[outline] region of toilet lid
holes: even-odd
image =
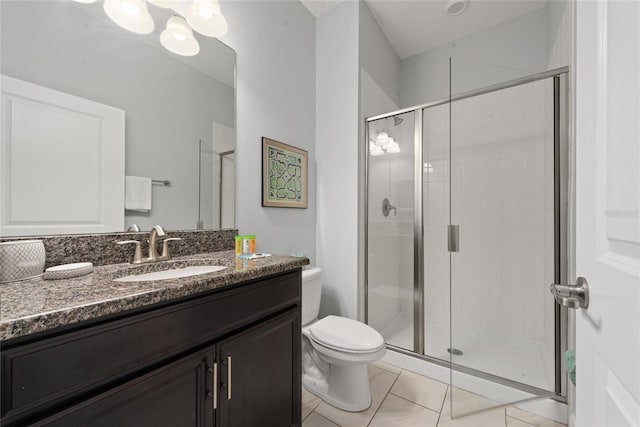
[[[330,315],[314,323],[310,328],[310,334],[314,340],[322,344],[339,349],[343,349],[353,351],[374,351],[381,347],[384,343],[383,337],[374,329],[367,325],[358,321],[346,318]]]

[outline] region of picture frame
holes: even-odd
[[[269,207],[296,208],[304,209],[308,208],[308,152],[293,146],[276,141],[266,137],[262,137],[262,207]]]

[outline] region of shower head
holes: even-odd
[[[395,116],[393,117],[394,121],[394,126],[396,126],[400,125],[403,121],[403,119],[398,116]]]

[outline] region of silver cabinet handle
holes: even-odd
[[[213,382],[212,380],[213,388],[213,410],[217,409],[218,401],[218,364],[214,362],[213,371]]]
[[[232,395],[232,362],[231,355],[228,355],[227,358],[228,377],[227,392],[227,399],[231,401]]]
[[[208,370],[212,375],[212,394],[211,392],[212,400],[212,406],[214,410],[216,410],[218,405],[218,363],[214,363],[212,368],[208,368]]]
[[[580,308],[587,309],[589,305],[589,292],[587,280],[583,277],[578,277],[575,285],[550,284],[550,291],[554,296],[557,303],[566,307],[575,309]]]

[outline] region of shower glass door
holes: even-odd
[[[415,187],[414,180],[416,163],[415,146],[415,112],[411,112],[367,121],[367,208],[367,255],[366,259],[367,323],[382,334],[387,344],[414,352],[414,326],[415,320],[414,291],[416,284],[416,275],[414,270],[416,243],[414,239]]]
[[[559,177],[554,174],[559,150],[555,121],[559,107],[554,96],[554,77],[517,84],[513,82],[499,85],[488,91],[480,90],[469,96],[458,95],[474,88],[462,86],[469,83],[468,70],[480,70],[484,65],[452,61],[452,101],[450,105],[450,148],[449,202],[450,240],[456,246],[450,253],[450,314],[451,414],[455,417],[518,401],[554,396],[558,388],[556,382],[556,306],[549,291],[549,284],[554,282],[556,271],[556,220],[556,187]],[[499,418],[499,411],[485,413],[488,424],[493,414]],[[481,385],[483,378],[492,382],[487,388]],[[514,70],[499,70],[495,68],[507,75]]]

